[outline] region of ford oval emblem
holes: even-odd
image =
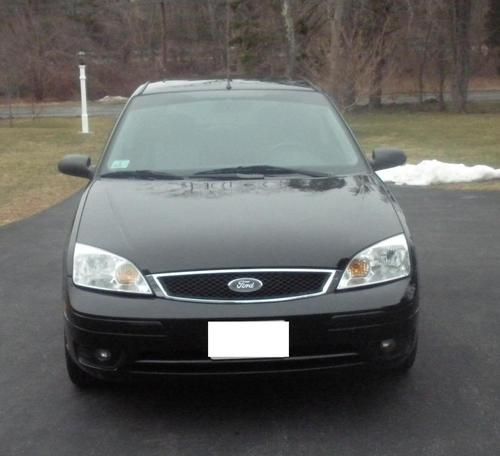
[[[242,293],[251,293],[257,291],[263,287],[263,282],[257,279],[253,278],[236,278],[238,279],[231,280],[228,284],[229,289],[235,292]]]

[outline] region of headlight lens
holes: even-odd
[[[129,261],[121,257],[101,249],[87,245],[78,243],[75,246],[73,265],[73,280],[76,285],[95,289],[152,295],[152,292],[148,284],[138,268]]]
[[[346,289],[381,283],[405,277],[409,275],[411,270],[408,246],[405,235],[401,234],[387,239],[368,248],[357,254],[349,263],[344,272],[337,289]]]

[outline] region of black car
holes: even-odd
[[[417,346],[418,285],[415,252],[405,219],[394,197],[373,171],[402,164],[406,159],[402,151],[378,150],[367,160],[330,98],[308,83],[240,80],[211,80],[203,81],[164,81],[141,85],[130,98],[111,135],[100,162],[94,167],[87,156],[67,156],[58,164],[61,172],[90,179],[75,215],[64,258],[65,341],[68,375],[76,385],[154,374],[214,374],[300,371],[361,365],[394,372],[407,371],[414,362]]]

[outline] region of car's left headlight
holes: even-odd
[[[411,266],[408,246],[406,238],[403,233],[380,242],[362,251],[353,257],[347,266],[337,287],[339,290],[377,284],[406,277],[410,274]]]
[[[75,284],[84,287],[102,290],[152,295],[152,292],[147,282],[137,267],[129,261],[119,256],[104,250],[84,244],[76,243],[75,247],[73,265],[73,280]]]

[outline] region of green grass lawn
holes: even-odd
[[[401,148],[407,153],[409,163],[417,163],[425,159],[434,158],[444,162],[462,163],[470,165],[483,164],[500,168],[500,114],[472,114],[422,113],[386,113],[376,114],[367,113],[348,115],[348,120],[367,154],[375,147],[388,147]]]
[[[23,218],[63,200],[85,184],[84,180],[61,175],[57,170],[57,162],[65,155],[71,153],[82,153],[92,155],[94,159],[99,156],[113,122],[111,119],[91,119],[91,134],[86,135],[80,134],[80,119],[60,119],[40,118],[33,120],[15,120],[13,128],[9,127],[7,121],[0,121],[0,225]]]
[[[12,129],[5,120],[0,121],[0,225],[20,219],[42,210],[62,200],[83,186],[84,180],[61,175],[57,171],[57,162],[67,153],[82,153],[91,155],[94,159],[98,158],[114,121],[108,118],[90,119],[92,134],[86,135],[80,134],[80,119],[54,119],[40,118],[33,120],[16,120]],[[367,154],[375,147],[388,147],[401,148],[407,152],[410,163],[417,163],[421,160],[435,158],[442,161],[489,165],[500,169],[500,113],[457,115],[453,114],[431,113],[384,112],[349,114],[348,119]],[[500,190],[500,181],[486,183],[466,184],[446,187],[478,190]]]

